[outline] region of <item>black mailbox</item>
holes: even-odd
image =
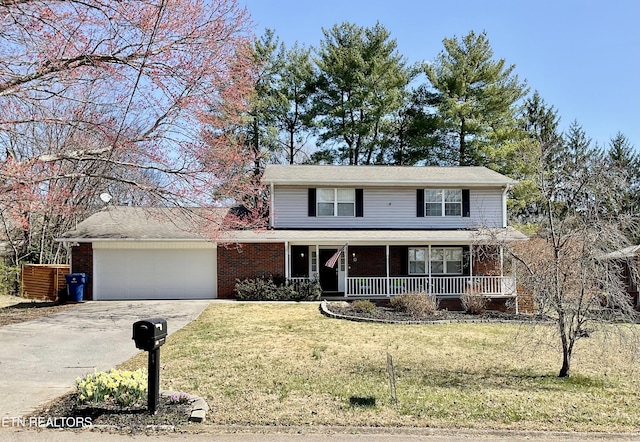
[[[165,343],[167,334],[167,323],[165,319],[161,318],[151,318],[139,321],[138,321],[133,324],[133,339],[137,348],[142,350],[149,351],[156,349]]]

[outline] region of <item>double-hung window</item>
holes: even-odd
[[[409,274],[428,274],[426,273],[441,275],[446,274],[455,275],[459,275],[463,273],[463,249],[459,247],[439,248],[434,247],[430,248],[409,248],[408,252]]]
[[[463,264],[463,255],[462,248],[432,248],[431,251],[430,262],[431,274],[462,274]]]
[[[317,191],[317,216],[330,216],[353,217],[355,216],[356,197],[355,193],[355,189],[349,188],[319,188]]]
[[[462,216],[462,206],[463,204],[462,189],[425,189],[424,193],[425,205],[425,216],[430,217],[438,217],[442,216],[453,217],[458,217]]]

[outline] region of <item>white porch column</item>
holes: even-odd
[[[473,253],[474,249],[473,244],[470,244],[470,248],[469,259],[470,259],[469,264],[469,271],[470,273],[468,282],[469,286],[470,293],[473,294],[473,259],[474,261]]]
[[[386,293],[387,297],[390,297],[391,293],[390,275],[389,260],[390,249],[389,244],[386,244],[385,248],[386,262]]]
[[[285,257],[284,255],[285,267],[285,281],[289,279],[290,271],[290,267],[289,262],[290,264],[290,259],[289,242],[285,241],[284,249]]]
[[[432,284],[431,263],[431,244],[428,245],[428,250],[427,263],[425,263],[426,267],[427,267],[428,279],[428,295],[432,294]]]
[[[344,296],[347,297],[348,295],[348,285],[349,263],[349,247],[348,242],[343,253],[344,256],[339,259],[337,265],[340,266],[340,262],[343,258],[344,260],[345,265],[344,278]]]

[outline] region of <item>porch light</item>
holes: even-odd
[[[352,260],[353,262],[357,262],[357,260],[356,253],[354,252],[352,252]]]
[[[303,258],[305,257],[305,253],[304,252],[300,252],[300,257]]]

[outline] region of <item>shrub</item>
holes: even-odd
[[[396,296],[391,299],[391,306],[396,310],[405,312],[415,318],[419,319],[434,315],[438,309],[438,302],[435,296],[422,293],[408,293]]]
[[[265,278],[260,277],[255,279],[237,280],[235,290],[237,294],[237,299],[251,301],[311,301],[320,299],[322,292],[320,285],[317,281],[304,281],[293,284],[283,283],[277,284],[272,277]]]
[[[0,261],[0,294],[5,295],[18,295],[20,291],[19,285],[20,277],[20,273],[21,269],[17,266],[11,266],[4,263]]]
[[[78,396],[78,403],[92,402],[95,403],[112,400],[119,405],[124,406],[131,406],[142,402],[146,399],[147,393],[147,374],[141,370],[131,371],[121,371],[113,369],[108,372],[102,372],[87,375],[84,379],[76,378],[76,384]]]
[[[303,301],[315,301],[320,300],[322,293],[322,289],[318,280],[307,280],[307,281],[297,282],[292,285],[296,294],[296,300]]]
[[[375,311],[376,307],[374,303],[368,300],[357,300],[352,303],[352,307],[356,312],[372,314]]]
[[[461,296],[461,303],[463,308],[467,313],[474,314],[479,314],[483,313],[486,309],[488,302],[486,298],[480,295],[474,294],[466,293]]]

